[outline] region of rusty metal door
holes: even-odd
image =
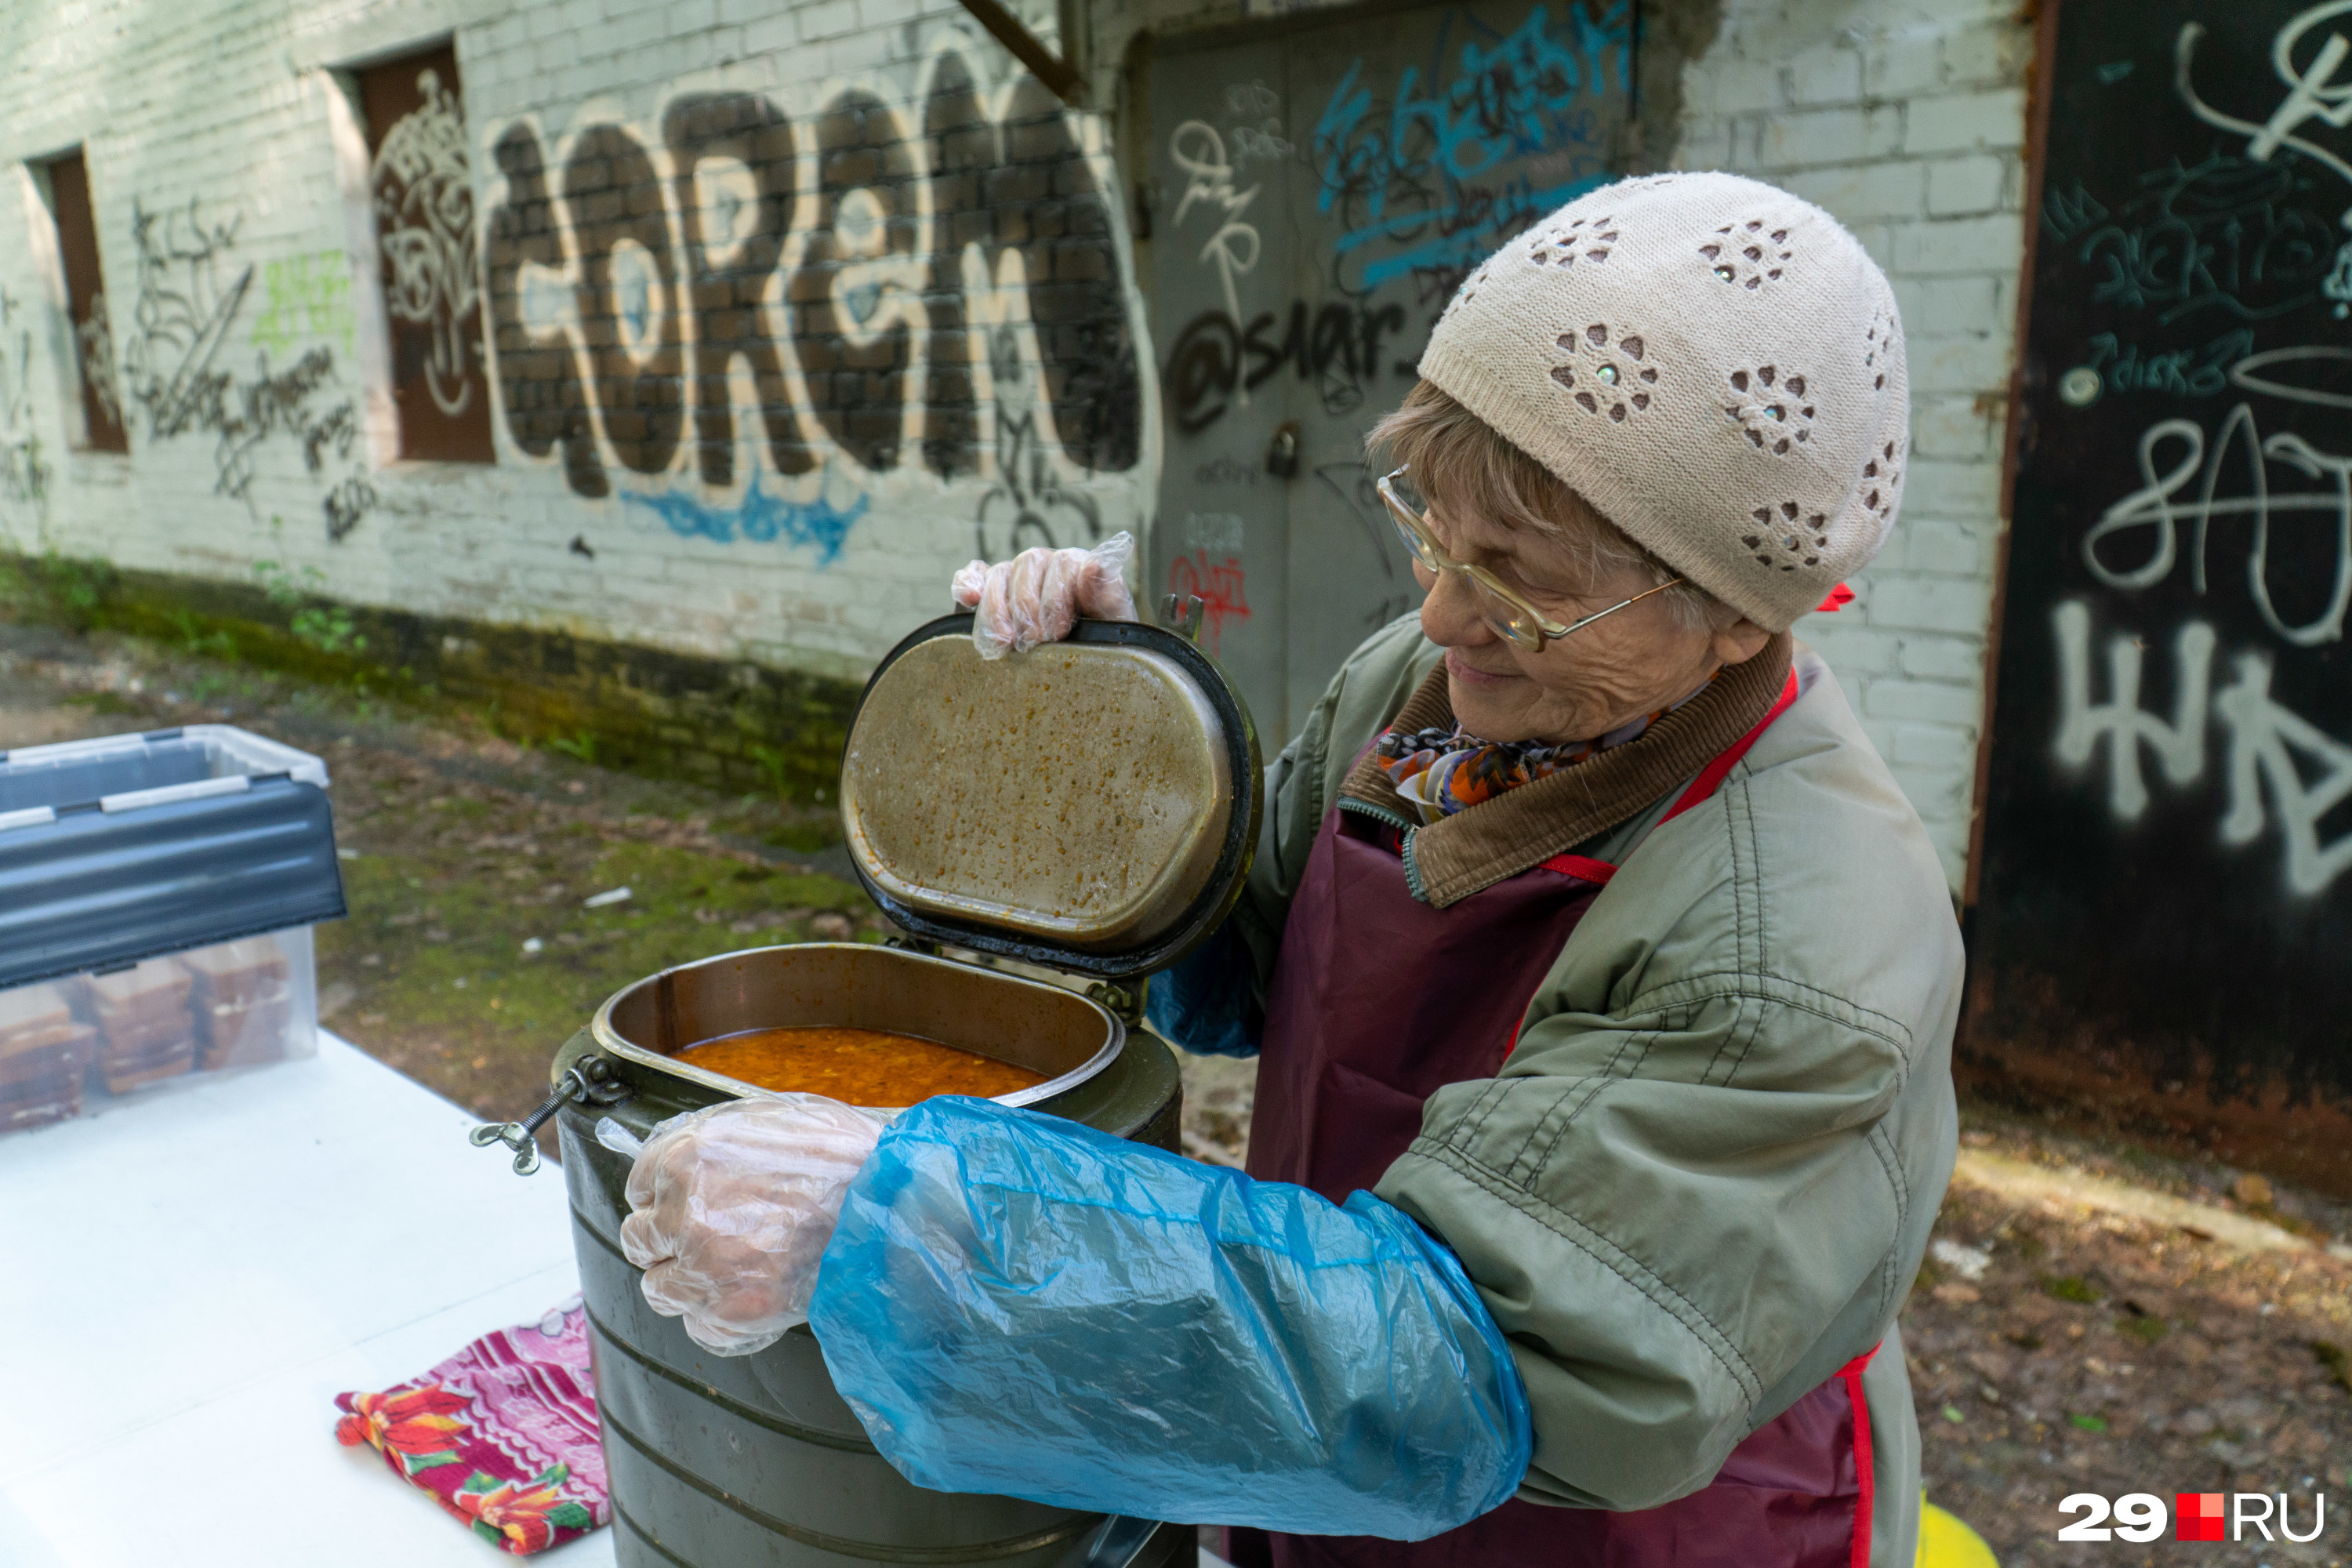
[[[1488,252],[1559,205],[1608,180],[1631,100],[1633,0],[1509,2],[1372,13],[1161,47],[1150,68],[1152,288],[1167,441],[1150,578],[1155,592],[1199,593],[1208,606],[1202,642],[1232,672],[1271,747],[1287,740],[1345,657],[1379,626],[1416,606],[1421,597],[1372,489],[1362,436],[1409,391],[1430,327],[1458,283]]]

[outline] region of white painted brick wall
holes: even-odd
[[[263,560],[316,573],[324,591],[355,602],[636,640],[721,658],[753,658],[855,679],[910,626],[945,609],[947,577],[975,552],[975,517],[995,474],[940,481],[913,460],[864,486],[870,504],[833,564],[788,543],[680,538],[641,508],[572,494],[558,461],[525,456],[499,420],[496,466],[379,462],[368,471],[380,502],[342,543],[326,540],[320,479],[307,472],[298,442],[278,436],[253,447],[250,504],[219,495],[215,440],[201,431],[157,440],[134,413],[129,458],[70,451],[71,350],[33,240],[22,163],[83,145],[90,174],[117,346],[133,331],[140,290],[131,206],[237,223],[229,268],[350,247],[331,137],[327,71],[454,36],[464,83],[478,212],[486,216],[504,187],[488,150],[501,125],[531,122],[552,160],[568,133],[597,120],[625,123],[650,150],[666,182],[658,115],[677,92],[733,87],[769,94],[803,132],[844,78],[904,101],[937,46],[955,42],[990,91],[1018,68],[951,0],[183,0],[161,9],[124,0],[61,0],[37,6],[0,4],[0,286],[32,349],[26,416],[54,472],[45,499],[0,496],[0,539],[14,549],[104,557],[122,566],[248,582]],[[1140,527],[1157,479],[1150,435],[1142,460],[1128,474],[1061,473],[1098,505],[1104,531]],[[215,363],[249,380],[259,274]],[[364,354],[332,342],[339,386],[354,397],[365,390]],[[691,416],[668,484],[693,487]],[[738,408],[739,469],[749,462],[758,422]],[[314,343],[306,339],[270,357],[278,370]],[[1104,132],[1100,174],[1116,183]]]
[[[1834,616],[1810,616],[1798,630],[1830,660],[1871,734],[1927,823],[1957,890],[1964,873],[1985,680],[1985,644],[1997,552],[2000,437],[2012,358],[2016,288],[2022,250],[2022,149],[2031,33],[2011,6],[1978,0],[1885,0],[1829,5],[1801,0],[1728,0],[1714,46],[1685,70],[1685,121],[1679,165],[1727,168],[1777,184],[1820,204],[1851,226],[1893,280],[1909,339],[1914,446],[1902,518],[1885,552],[1853,583],[1858,601]]]

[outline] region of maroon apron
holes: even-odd
[[[1496,1074],[1536,989],[1616,867],[1566,854],[1440,910],[1415,900],[1406,884],[1395,826],[1338,805],[1326,816],[1289,915],[1270,992],[1247,1166],[1253,1177],[1306,1184],[1335,1203],[1374,1184],[1420,1132],[1424,1103],[1443,1085]],[[1864,1355],[1742,1441],[1707,1488],[1659,1508],[1632,1512],[1557,1508],[1513,1500],[1465,1525],[1424,1542],[1229,1531],[1227,1552],[1241,1568],[1867,1568],[1871,1493],[1868,1420],[1859,1381]],[[1761,722],[1707,767],[1662,822],[1703,801],[1795,695],[1794,678]]]

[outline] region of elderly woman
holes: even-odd
[[[741,1349],[806,1310],[837,1383],[886,1456],[919,1484],[1230,1525],[1236,1559],[1285,1564],[1908,1565],[1916,1531],[1918,1441],[1895,1322],[1955,1156],[1948,1056],[1961,982],[1961,948],[1936,854],[1826,668],[1787,629],[1874,554],[1894,522],[1907,454],[1904,349],[1890,289],[1855,240],[1817,207],[1745,179],[1698,174],[1629,180],[1570,204],[1486,260],[1435,326],[1413,394],[1372,436],[1393,469],[1381,489],[1428,599],[1359,648],[1269,772],[1266,831],[1244,901],[1213,941],[1153,985],[1152,1022],[1193,1049],[1262,1053],[1246,1178],[978,1100],[931,1100],[880,1133],[826,1106],[720,1107],[657,1136],[634,1173],[630,1242],[652,1297],[707,1342]],[[965,586],[999,630],[1061,626],[1120,598],[1083,563],[1031,554]]]

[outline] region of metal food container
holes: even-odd
[[[619,1562],[626,1568],[772,1568],[882,1563],[1079,1568],[1103,1517],[1008,1498],[941,1493],[912,1486],[882,1458],[831,1383],[817,1341],[804,1325],[748,1358],[714,1356],[647,1306],[618,1242],[629,1160],[596,1141],[595,1123],[608,1115],[640,1139],[667,1116],[765,1090],[673,1059],[688,1045],[738,1030],[803,1024],[859,1026],[929,1037],[1031,1068],[1046,1080],[999,1100],[1173,1150],[1181,1095],[1171,1052],[1139,1025],[1144,981],[1211,933],[1237,900],[1260,826],[1260,762],[1248,715],[1214,665],[1181,636],[1144,626],[1085,622],[1070,641],[997,662],[979,658],[964,616],[922,626],[882,661],[853,717],[840,783],[845,833],[858,877],[900,932],[889,944],[813,943],[722,954],[646,977],[615,994],[558,1054],[550,1073],[590,1325]],[[1191,1562],[1192,1531],[1180,1521],[1159,1530],[1135,1563]]]

